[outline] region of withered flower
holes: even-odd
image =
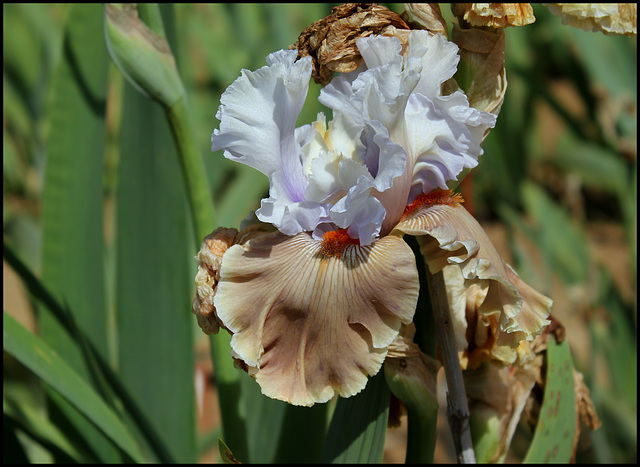
[[[559,15],[562,19],[562,24],[569,25],[588,31],[598,31],[608,35],[625,35],[630,37],[637,35],[637,4],[633,3],[620,4],[608,3],[564,3],[554,4],[546,3],[545,6],[554,14]]]
[[[312,77],[318,83],[324,85],[328,84],[335,72],[345,73],[353,71],[363,63],[363,59],[356,45],[358,39],[383,32],[387,27],[391,26],[402,29],[409,29],[409,27],[398,14],[378,4],[358,3],[346,3],[333,8],[330,15],[313,23],[301,33],[297,42],[290,48],[298,50],[298,58],[309,56],[313,59],[313,70]]]
[[[535,22],[535,18],[531,5],[527,3],[451,3],[452,12],[455,16],[474,27],[479,27],[502,28],[514,26],[523,26]]]

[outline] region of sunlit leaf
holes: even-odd
[[[574,390],[573,362],[567,341],[558,344],[551,337],[548,342],[547,353],[547,367],[544,396],[537,426],[525,463],[568,463],[574,455],[574,442],[577,421],[576,404]]]

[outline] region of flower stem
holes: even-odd
[[[165,105],[165,110],[174,138],[178,152],[187,190],[193,222],[196,249],[200,246],[201,240],[215,228],[213,205],[204,164],[193,134],[193,123],[188,108],[185,95],[170,107]]]
[[[442,361],[445,371],[448,389],[447,398],[448,405],[447,409],[449,422],[452,433],[458,461],[460,463],[475,463],[475,456],[472,443],[469,420],[469,412],[462,373],[458,357],[445,285],[442,271],[432,274],[427,270],[427,278],[438,339]]]

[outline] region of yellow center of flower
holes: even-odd
[[[412,204],[406,206],[402,218],[405,219],[409,217],[417,211],[436,205],[448,205],[452,206],[463,203],[465,201],[459,193],[455,193],[451,190],[445,190],[437,188],[428,193],[423,193],[416,198]]]
[[[340,257],[345,247],[351,244],[359,245],[359,240],[351,238],[348,234],[346,229],[337,229],[339,230],[326,232],[322,238],[321,251],[324,256],[331,257],[331,256]]]

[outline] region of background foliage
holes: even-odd
[[[3,240],[29,270],[16,278],[5,250],[3,308],[38,336],[32,343],[19,325],[4,315],[3,428],[5,459],[40,461],[197,461],[211,448],[220,428],[204,421],[216,411],[209,405],[196,410],[196,390],[203,374],[209,376],[208,338],[202,334],[190,312],[196,266],[185,189],[169,128],[161,108],[127,84],[108,56],[103,36],[103,6],[4,4],[3,13]],[[485,141],[480,164],[461,186],[468,208],[481,221],[502,252],[526,281],[555,300],[553,313],[564,325],[576,368],[583,373],[603,426],[594,432],[584,429],[577,450],[577,462],[635,462],[637,455],[637,292],[636,285],[637,105],[637,40],[585,32],[568,26],[536,4],[534,25],[506,30],[508,92],[496,127]],[[259,69],[268,53],[291,45],[305,26],[329,13],[332,5],[246,4],[185,5],[162,6],[165,27],[185,85],[212,192],[217,226],[235,227],[268,191],[268,180],[260,173],[210,152],[210,138],[221,93],[245,69]],[[328,409],[284,410],[279,402],[263,401],[255,384],[243,376],[241,389],[248,395],[244,408],[248,445],[232,451],[250,461],[320,459],[324,431],[300,434],[300,422],[314,416],[317,426],[329,426]],[[524,459],[532,434],[522,425],[513,440],[512,459]],[[314,82],[299,123],[312,122],[320,108],[314,101],[320,90]],[[19,363],[16,352],[43,371],[34,375]],[[86,408],[79,401],[96,401]]]

